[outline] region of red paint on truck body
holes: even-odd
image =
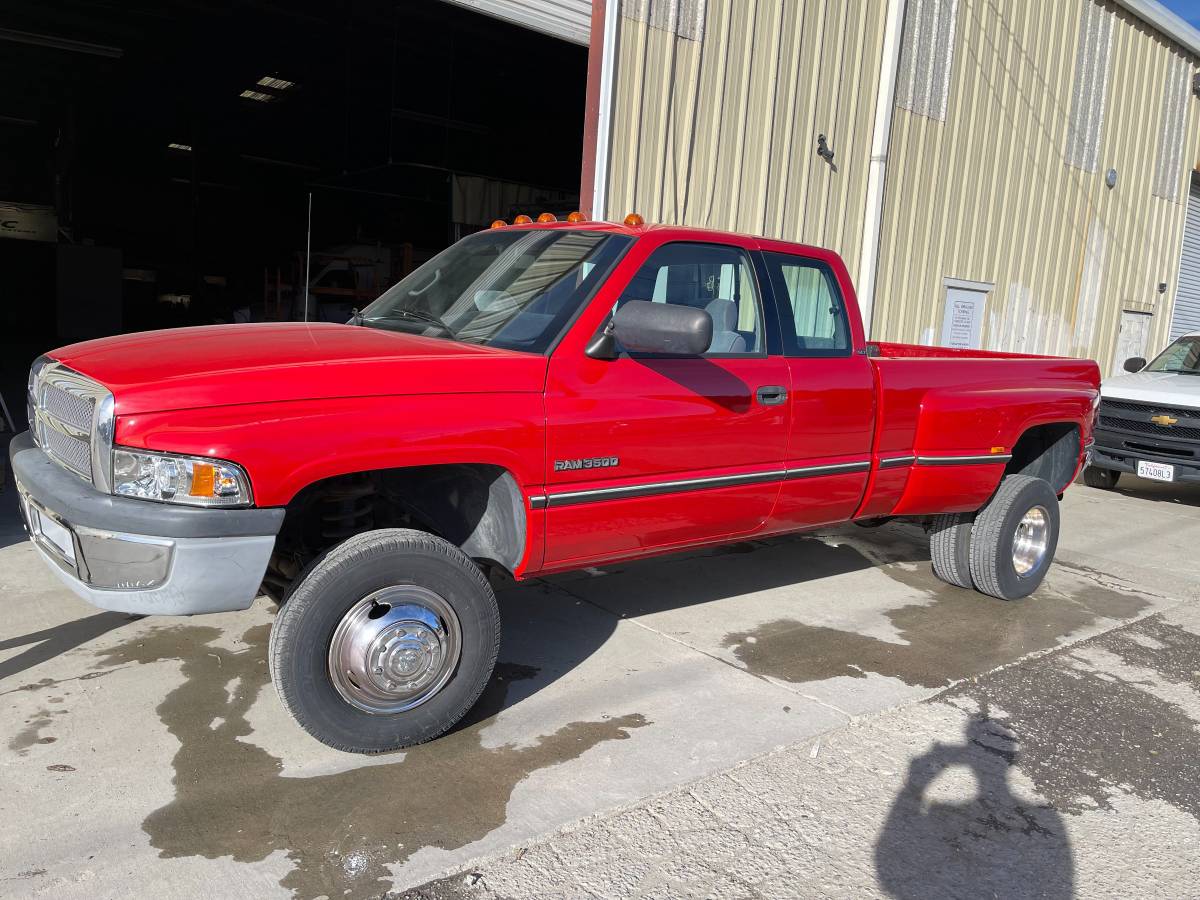
[[[374,469],[478,462],[502,467],[514,477],[526,498],[526,554],[517,577],[761,535],[803,530],[858,518],[973,510],[985,503],[1004,474],[1006,464],[937,465],[937,458],[1009,453],[1026,429],[1051,422],[1078,425],[1081,462],[1100,385],[1094,361],[881,343],[866,346],[852,284],[840,258],[829,250],[718,232],[674,227],[560,223],[512,227],[605,230],[631,235],[635,242],[550,354],[532,354],[345,325],[288,323],[214,326],[135,334],[70,345],[50,355],[112,389],[116,399],[116,444],[229,459],[246,467],[258,506],[285,506],[304,486],[331,476]],[[659,246],[676,241],[705,242],[817,259],[833,270],[849,315],[853,354],[834,358],[786,357],[777,350],[752,357],[595,360],[584,352],[638,268]],[[555,471],[555,459],[618,457],[616,467]],[[787,387],[787,403],[769,407],[756,403],[755,390],[765,384]],[[777,315],[770,287],[759,282],[766,317]]]

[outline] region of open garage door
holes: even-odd
[[[23,419],[25,377],[34,356],[72,340],[156,328],[229,322],[302,319],[344,322],[408,272],[465,234],[519,213],[564,215],[579,206],[588,58],[589,0],[445,2],[441,0],[357,0],[352,4],[247,0],[232,6],[174,0],[147,5],[8,0],[0,42],[0,226],[0,397]],[[107,261],[83,269],[82,258]]]
[[[592,0],[446,0],[451,3],[573,43],[587,46],[589,40]]]

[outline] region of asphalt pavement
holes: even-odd
[[[1135,896],[1200,897],[1200,728],[1200,489],[1129,480],[1111,494],[1076,485],[1066,495],[1058,563],[1035,596],[1011,604],[945,586],[931,576],[926,536],[913,526],[850,527],[554,577],[498,589],[505,630],[497,676],[465,723],[430,745],[379,757],[346,756],[315,743],[289,721],[269,684],[264,650],[274,609],[264,598],[246,612],[184,619],[138,619],[91,609],[64,590],[22,539],[10,487],[0,497],[0,896],[107,897],[181,896],[270,897],[478,896],[485,897]]]

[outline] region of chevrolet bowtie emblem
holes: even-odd
[[[1168,427],[1177,424],[1178,419],[1165,414],[1150,417],[1150,421],[1161,426]]]

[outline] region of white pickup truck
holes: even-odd
[[[1122,472],[1134,473],[1141,477],[1166,482],[1200,482],[1200,332],[1179,337],[1149,363],[1139,356],[1125,361],[1124,367],[1130,373],[1103,381],[1090,463],[1084,472],[1084,482],[1092,487],[1114,488]]]

